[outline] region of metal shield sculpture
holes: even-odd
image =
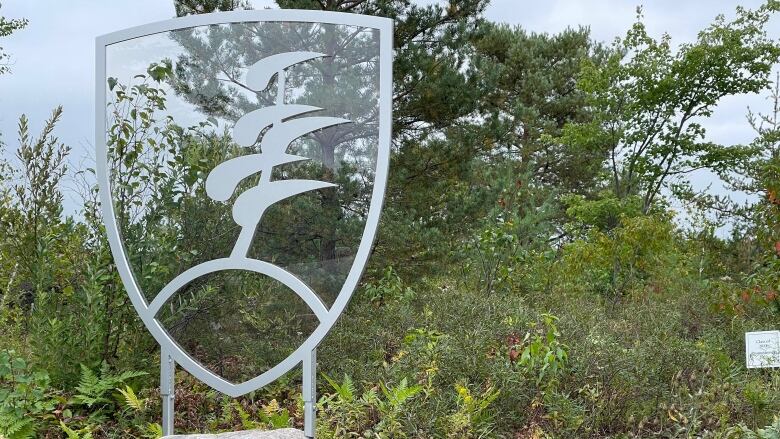
[[[304,399],[313,408],[313,392],[314,352],[346,307],[364,270],[376,233],[387,180],[391,134],[392,22],[388,19],[350,14],[308,11],[268,10],[230,12],[192,16],[126,29],[96,39],[96,166],[102,214],[114,259],[133,306],[163,351],[163,395],[168,395],[165,357],[220,392],[237,397],[269,384],[301,363],[304,367]],[[283,334],[289,347],[273,337]],[[253,364],[263,358],[274,364]],[[313,427],[307,422],[307,435],[313,435]]]

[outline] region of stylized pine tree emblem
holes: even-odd
[[[300,365],[302,369],[303,428],[307,439],[315,435],[317,348],[345,310],[367,264],[378,226],[388,178],[392,132],[392,103],[393,25],[390,19],[357,14],[285,10],[248,10],[195,16],[127,29],[99,37],[96,46],[96,170],[105,229],[117,269],[136,312],[161,348],[160,373],[164,434],[173,434],[175,369],[177,364],[213,389],[235,398],[264,387]],[[115,164],[120,158],[110,141],[113,114],[101,104],[108,104],[112,78],[135,74],[138,67],[158,62],[162,54],[153,48],[164,47],[168,58],[168,40],[178,46],[179,62],[171,84],[178,98],[168,110],[163,99],[159,110],[189,118],[197,110],[220,119],[253,99],[237,95],[245,89],[257,94],[262,107],[238,116],[229,143],[218,132],[203,138],[174,136],[167,150],[150,143],[149,160],[160,163],[165,176],[148,181]],[[128,231],[151,224],[147,237],[159,231],[177,243],[176,252],[190,250],[194,256],[183,258],[165,251],[163,262],[170,270],[143,270],[155,262],[145,242],[127,242]],[[124,181],[141,182],[138,195],[166,205],[164,210],[140,208],[142,217],[123,229],[117,210],[125,201],[113,190]],[[180,168],[187,160],[161,164],[172,155],[205,160],[237,145],[246,152],[216,165],[204,181],[178,180]],[[268,209],[282,200],[319,190],[320,203],[309,203],[311,229],[284,236],[299,219]],[[222,212],[206,212],[192,219],[187,216],[205,207],[201,187],[209,199],[228,204],[240,229],[236,242],[228,241],[229,249],[220,249],[225,224],[211,220]],[[186,350],[191,345],[200,350],[200,337],[215,350],[205,358],[223,357],[234,346],[245,361],[236,382],[222,375],[234,375],[210,361],[202,362]],[[272,261],[251,256],[255,233],[262,223],[273,235],[263,250]],[[233,72],[247,68],[246,57],[286,50],[249,65],[244,82],[236,80]],[[183,204],[181,212],[168,212],[170,194]],[[181,307],[189,313],[181,322],[170,317]],[[289,173],[291,164],[311,159],[315,161]],[[338,167],[339,181],[346,186],[337,192],[333,176]],[[191,239],[213,233],[191,250]],[[296,333],[265,329],[286,324]],[[237,325],[216,326],[224,317]],[[180,345],[174,338],[182,334],[189,343]],[[278,225],[266,224],[272,215],[280,220]],[[254,370],[260,374],[248,379],[243,374]],[[312,261],[312,251],[318,251],[320,262]],[[224,103],[228,107],[212,108],[211,102]],[[317,292],[329,294],[326,303]],[[233,320],[236,310],[245,317]],[[150,47],[136,43],[148,39]],[[196,329],[185,336],[184,329]]]
[[[315,52],[287,52],[261,59],[249,68],[246,79],[247,86],[253,90],[260,91],[267,89],[276,75],[277,81],[277,92],[275,105],[257,109],[246,114],[237,121],[233,130],[234,141],[245,148],[255,146],[259,140],[260,152],[231,159],[220,164],[211,171],[206,180],[206,190],[209,197],[217,201],[226,201],[232,197],[238,185],[246,178],[260,173],[258,184],[240,194],[233,205],[232,214],[235,221],[242,229],[230,257],[235,258],[246,258],[258,226],[267,208],[280,201],[301,193],[336,186],[330,183],[316,180],[286,180],[272,181],[272,172],[276,166],[308,160],[308,157],[288,154],[287,149],[294,140],[321,129],[351,122],[350,120],[334,117],[316,116],[296,117],[322,110],[318,107],[285,103],[287,70],[291,66],[328,55]]]

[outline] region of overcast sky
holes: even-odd
[[[0,76],[0,133],[9,150],[15,147],[16,141],[16,126],[19,114],[28,114],[35,133],[54,106],[64,105],[64,115],[57,132],[61,140],[73,148],[73,163],[82,163],[84,158],[92,156],[94,59],[94,38],[99,35],[150,22],[174,17],[173,1],[165,0],[2,0],[1,15],[12,18],[24,17],[30,20],[29,27],[1,40],[0,44],[12,57],[12,74]],[[733,17],[735,2],[754,9],[763,2],[756,0],[637,0],[494,0],[486,13],[488,19],[521,26],[530,31],[552,33],[581,25],[589,26],[595,39],[609,41],[624,33],[634,20],[636,7],[644,3],[645,20],[651,34],[657,37],[667,31],[676,43],[690,41],[720,13]],[[754,136],[745,119],[746,108],[765,109],[769,104],[764,98],[756,96],[738,96],[724,100],[713,117],[705,123],[710,139],[724,144],[749,142]],[[703,174],[696,177],[697,185],[702,187],[711,182],[711,178]],[[772,37],[780,38],[780,27],[775,19],[771,28]],[[257,0],[252,3],[257,9],[269,6],[271,1]]]

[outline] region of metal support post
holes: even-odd
[[[162,400],[162,431],[164,436],[170,435],[174,434],[174,397],[175,375],[175,369],[176,365],[173,359],[165,349],[161,349],[160,391]]]
[[[316,357],[316,347],[310,354],[304,357],[303,364],[303,390],[302,390],[304,405],[304,433],[305,437],[311,439],[315,437],[316,425],[316,405],[317,401],[316,392],[316,368],[317,364]]]

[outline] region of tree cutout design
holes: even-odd
[[[231,258],[247,258],[257,228],[267,208],[284,199],[306,192],[336,186],[331,183],[315,180],[271,180],[274,167],[289,163],[311,160],[307,157],[288,154],[287,149],[294,140],[321,129],[352,122],[344,118],[318,116],[296,117],[323,110],[317,106],[285,104],[286,86],[286,69],[300,63],[329,56],[318,52],[286,52],[261,59],[249,68],[246,79],[247,86],[256,92],[267,89],[275,76],[277,80],[277,93],[275,105],[257,109],[242,116],[234,125],[233,134],[235,142],[244,147],[251,147],[260,142],[260,153],[237,157],[221,163],[210,172],[206,181],[206,194],[215,201],[226,201],[232,197],[237,187],[245,178],[260,173],[258,184],[240,194],[234,203],[232,211],[233,219],[242,229],[231,254]]]

